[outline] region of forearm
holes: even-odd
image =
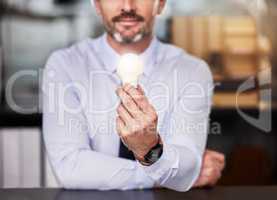
[[[192,187],[198,176],[201,166],[201,156],[195,152],[186,147],[182,146],[169,144],[164,144],[164,150],[163,154],[157,162],[150,166],[143,166],[139,164],[144,170],[156,183],[158,185],[178,191],[188,191]]]
[[[115,189],[120,189],[124,190],[129,189],[150,188],[154,186],[154,181],[149,178],[142,169],[138,167],[134,161],[127,160],[116,157],[112,157],[101,153],[89,150],[81,150],[73,152],[62,160],[58,162],[54,162],[54,168],[57,176],[62,186],[67,189],[98,189],[102,190]]]

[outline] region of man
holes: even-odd
[[[161,14],[167,0],[94,0],[97,13],[101,16],[107,33],[94,40],[88,39],[64,50],[57,51],[49,58],[44,75],[43,87],[44,95],[43,128],[46,147],[52,166],[58,179],[64,188],[73,189],[132,189],[141,188],[164,187],[180,191],[187,191],[193,186],[198,187],[215,184],[224,166],[224,157],[212,151],[208,151],[203,155],[206,143],[208,122],[213,87],[212,82],[212,77],[207,65],[202,61],[185,53],[179,48],[159,42],[153,35],[152,31],[156,15]],[[125,53],[133,53],[139,55],[144,64],[144,70],[137,87],[127,84],[123,85],[116,72],[120,56]]]

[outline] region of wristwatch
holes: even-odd
[[[161,156],[163,152],[163,146],[159,135],[159,138],[157,144],[149,150],[149,152],[144,156],[144,160],[139,160],[141,164],[148,166],[149,166],[155,163]]]

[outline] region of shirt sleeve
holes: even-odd
[[[156,184],[161,186],[179,191],[187,191],[191,188],[198,177],[200,172],[202,161],[202,157],[206,144],[209,119],[213,90],[213,85],[212,76],[206,63],[201,62],[191,74],[191,80],[183,84],[179,90],[181,94],[177,101],[173,106],[172,112],[168,112],[163,122],[163,128],[159,130],[164,145],[163,149],[163,153],[159,160],[150,166],[144,166],[137,162],[138,165],[154,180]]]
[[[80,105],[80,100],[77,93],[66,72],[66,65],[64,57],[58,52],[51,56],[47,63],[43,76],[43,83],[42,87],[43,99],[43,131],[44,141],[51,165],[58,180],[62,187],[69,189],[98,189],[102,190],[113,189],[127,189],[150,188],[154,186],[154,181],[148,177],[144,170],[139,167],[134,161],[107,155],[93,150],[90,145],[90,139],[88,133],[82,127],[72,126],[72,122],[77,122],[81,125],[87,124],[86,117]]]

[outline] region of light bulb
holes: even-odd
[[[117,69],[117,73],[120,78],[121,79],[123,84],[129,83],[130,84],[135,87],[137,87],[138,83],[139,76],[143,73],[143,63],[138,55],[130,53],[129,53],[121,56]]]

